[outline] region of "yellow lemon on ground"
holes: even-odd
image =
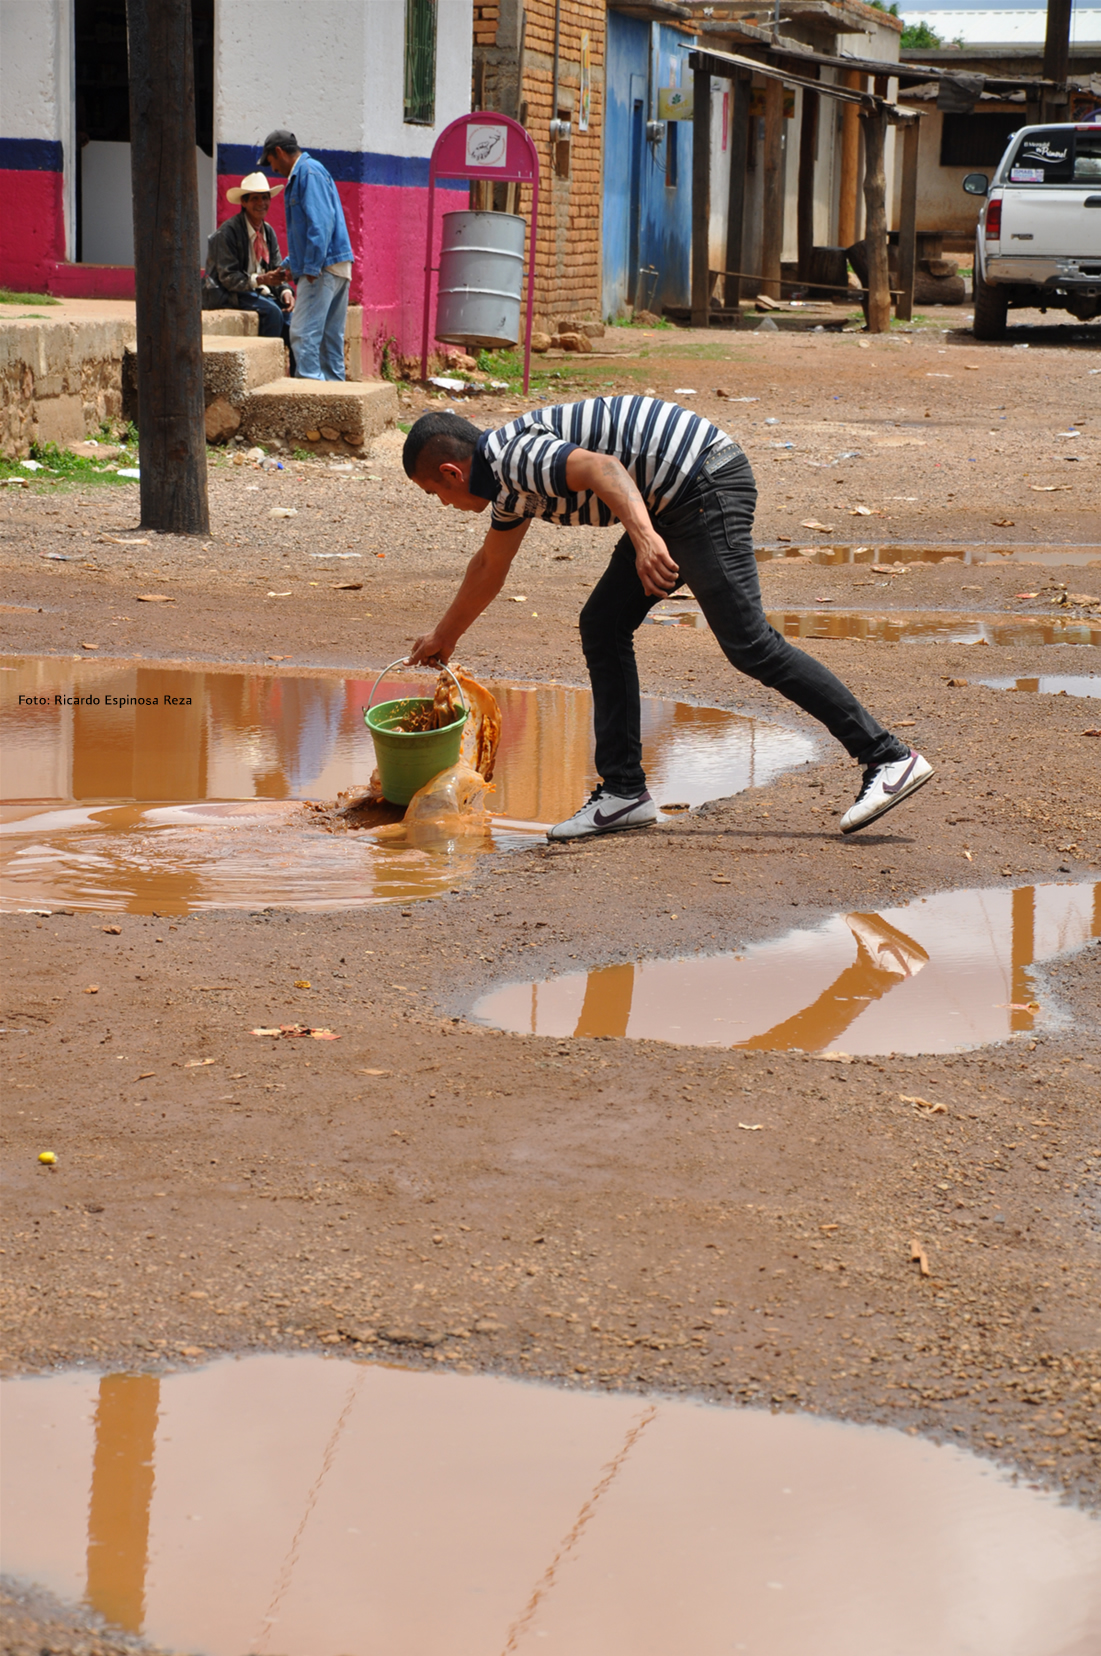
[[[53,1151],[45,1150],[39,1154],[38,1159],[39,1163],[46,1165],[52,1165],[56,1164],[57,1158]]]

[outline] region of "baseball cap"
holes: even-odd
[[[263,165],[274,148],[278,147],[290,151],[299,148],[298,141],[294,133],[286,129],[274,129],[265,139],[261,153],[257,159],[257,166]]]

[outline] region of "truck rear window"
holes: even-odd
[[[1056,127],[1051,129],[1040,129],[1024,135],[1019,142],[1006,176],[1008,183],[1018,185],[1066,184],[1101,180],[1101,129],[1095,132]]]

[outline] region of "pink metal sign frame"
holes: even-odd
[[[523,389],[526,397],[529,386],[539,181],[539,161],[535,145],[525,128],[513,119],[493,111],[477,111],[457,118],[441,133],[433,148],[429,169],[424,309],[423,315],[421,377],[426,379],[433,278],[439,267],[432,265],[435,185],[438,179],[488,179],[495,182],[530,182],[532,190],[527,286]]]

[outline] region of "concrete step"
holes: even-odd
[[[202,332],[204,336],[257,337],[259,318],[256,312],[228,309],[204,310],[202,314]]]
[[[387,381],[354,381],[338,382],[281,378],[250,391],[242,411],[240,434],[250,442],[268,447],[283,446],[321,454],[360,453],[368,440],[396,421],[398,407],[395,387]]]
[[[203,335],[204,406],[207,412],[207,434],[210,441],[224,440],[235,433],[240,422],[240,412],[251,390],[285,372],[286,354],[281,340],[256,337]],[[137,391],[137,359],[135,347],[127,345],[122,357],[122,410],[124,417],[140,425]]]

